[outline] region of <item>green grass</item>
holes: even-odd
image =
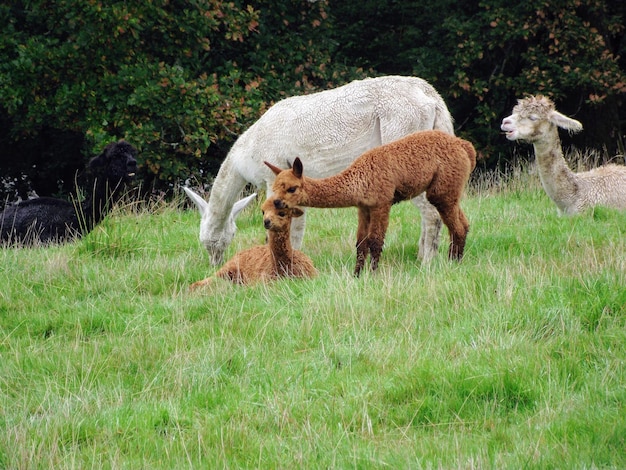
[[[438,259],[426,267],[415,260],[421,219],[409,202],[394,206],[379,273],[354,279],[356,210],[309,210],[304,249],[321,272],[315,280],[287,280],[244,288],[220,281],[201,292],[188,293],[187,286],[214,271],[197,239],[198,213],[165,204],[121,209],[80,242],[60,247],[0,250],[0,468],[625,468],[626,460],[626,213],[601,208],[571,218],[560,217],[533,175],[518,169],[513,178],[492,177],[474,182],[462,204],[472,225],[462,264],[447,261],[447,232]],[[258,204],[241,215],[238,234],[228,254],[265,240]]]

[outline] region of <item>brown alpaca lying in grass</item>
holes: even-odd
[[[326,208],[358,206],[357,253],[355,275],[359,276],[369,251],[371,258],[371,270],[376,271],[383,246],[391,207],[394,203],[413,198],[425,191],[429,202],[437,209],[449,231],[451,239],[449,258],[458,260],[462,259],[469,224],[460,207],[459,203],[470,174],[476,164],[476,152],[471,143],[437,130],[417,132],[391,143],[369,150],[356,159],[349,167],[337,175],[321,179],[314,179],[303,176],[303,165],[299,158],[295,160],[292,169],[282,170],[269,163],[265,162],[277,176],[273,184],[274,202],[278,207],[291,207],[302,206]]]
[[[216,278],[223,278],[239,284],[249,284],[260,281],[266,281],[282,277],[313,277],[317,275],[317,271],[310,258],[301,251],[292,249],[290,238],[290,229],[292,218],[303,216],[303,211],[297,207],[289,208],[278,208],[273,198],[269,198],[262,206],[264,223],[268,236],[268,244],[253,247],[238,253],[228,261],[213,276],[194,283],[189,288],[193,290],[209,284]]]

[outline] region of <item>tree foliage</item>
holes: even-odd
[[[471,129],[478,133],[484,145],[493,147],[499,139],[497,125],[503,114],[509,112],[516,98],[538,93],[549,95],[558,103],[561,111],[577,115],[587,126],[587,134],[613,148],[617,142],[619,131],[617,118],[611,132],[599,133],[594,119],[584,119],[595,110],[602,110],[608,120],[615,116],[619,100],[626,92],[626,76],[617,61],[617,52],[610,47],[614,37],[623,37],[624,31],[623,20],[618,16],[609,14],[607,3],[594,0],[567,0],[551,3],[544,0],[534,0],[512,4],[503,0],[479,2],[479,8],[472,18],[461,24],[454,17],[447,20],[449,30],[457,34],[456,49],[451,56],[455,79],[450,96],[465,103],[466,119],[471,120]],[[492,132],[477,132],[478,128]]]
[[[112,140],[125,137],[140,149],[145,181],[161,188],[188,176],[213,174],[234,140],[277,99],[336,86],[365,75],[413,74],[431,81],[445,98],[455,118],[458,131],[495,160],[512,149],[498,134],[499,121],[522,95],[541,92],[554,98],[562,111],[576,116],[586,127],[587,146],[615,148],[621,140],[622,102],[626,93],[624,23],[626,7],[621,0],[531,0],[515,3],[496,0],[457,2],[450,0],[365,0],[359,3],[297,0],[260,1],[182,0],[124,1],[23,0],[0,5],[0,80],[0,139],[7,155],[0,164],[0,174],[18,177],[25,173],[32,181],[60,180],[51,185],[66,191],[72,179],[65,173],[55,174],[54,168],[76,169],[76,159],[67,157],[73,152],[51,152],[50,136],[59,135],[67,144],[82,141],[85,158]],[[39,159],[15,157],[28,149],[37,149]]]
[[[398,73],[419,75],[432,81],[444,96],[456,120],[458,130],[477,143],[478,148],[495,158],[511,146],[503,146],[499,130],[499,121],[509,113],[516,99],[528,94],[542,93],[551,96],[565,113],[575,114],[584,122],[589,139],[580,143],[598,147],[605,144],[612,151],[621,140],[618,111],[626,93],[624,23],[626,4],[618,0],[531,0],[524,2],[489,0],[470,2],[457,2],[450,0],[396,1],[367,0],[358,4],[343,3],[333,10],[339,22],[337,34],[346,35],[339,52],[346,57],[354,57],[381,73]]]
[[[78,131],[86,136],[89,148],[98,149],[117,138],[126,138],[139,147],[146,171],[167,180],[182,173],[214,143],[241,130],[237,124],[257,114],[263,103],[254,89],[254,79],[235,69],[227,70],[218,55],[236,47],[258,26],[258,13],[250,7],[240,8],[233,3],[214,1],[181,2],[177,1],[108,3],[40,0],[2,8],[11,32],[3,36],[2,50],[7,59],[0,66],[0,97],[7,112],[12,118],[12,135],[17,138],[33,136],[43,127]]]

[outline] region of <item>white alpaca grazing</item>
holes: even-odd
[[[452,118],[442,98],[430,84],[416,77],[387,76],[355,81],[340,87],[308,95],[288,98],[276,103],[254,124],[238,138],[221,166],[214,182],[208,203],[188,188],[184,189],[201,211],[200,240],[208,251],[212,264],[221,264],[225,250],[231,242],[235,233],[233,207],[240,209],[242,204],[235,206],[238,196],[247,183],[266,189],[270,197],[274,174],[262,163],[266,160],[279,167],[288,167],[298,156],[306,166],[308,175],[317,178],[326,177],[340,172],[365,151],[398,139],[419,130],[437,129],[454,135]],[[442,222],[437,211],[422,194],[412,200],[422,213],[422,228],[419,249],[421,259],[428,262],[437,253]],[[305,217],[292,221],[291,237],[294,248],[300,249],[304,232]]]
[[[506,134],[508,140],[522,140],[533,144],[540,178],[546,193],[556,204],[561,213],[571,215],[595,206],[603,206],[621,209],[626,209],[626,166],[609,164],[585,172],[575,173],[568,166],[564,158],[558,133],[558,127],[574,132],[579,132],[583,127],[581,123],[556,111],[553,103],[549,98],[539,95],[519,100],[511,115],[502,121],[501,128]]]

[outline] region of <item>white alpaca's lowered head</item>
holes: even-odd
[[[241,199],[234,204],[229,216],[222,230],[217,231],[213,230],[213,225],[211,215],[208,209],[208,203],[198,194],[191,189],[185,186],[183,188],[188,197],[192,200],[201,214],[200,233],[199,238],[204,247],[206,248],[209,254],[211,263],[215,265],[223,263],[224,252],[231,242],[235,235],[236,231],[236,225],[235,221],[240,212],[252,202],[256,197],[256,193]]]

